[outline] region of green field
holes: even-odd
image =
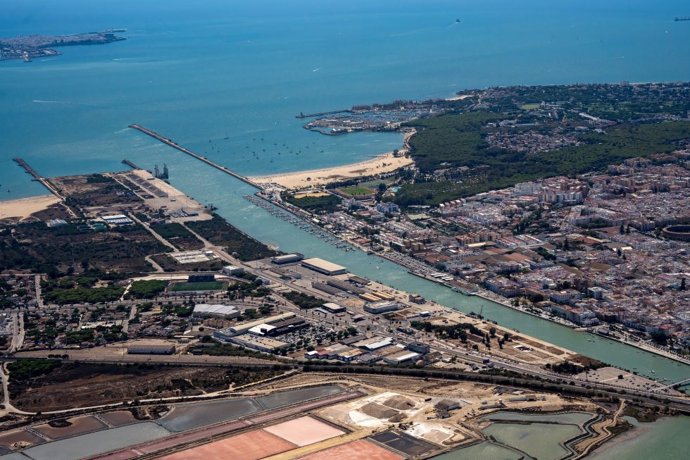
[[[172,291],[178,292],[191,291],[214,291],[221,290],[225,288],[225,282],[215,281],[213,282],[189,282],[177,283],[172,287]]]
[[[284,194],[283,197],[286,201],[294,205],[311,212],[332,212],[336,210],[341,201],[340,197],[334,195],[320,196],[315,197],[311,196],[300,198],[296,198],[292,195],[288,194]]]
[[[373,195],[376,193],[373,189],[360,185],[353,186],[341,188],[339,190],[344,193],[353,197]]]
[[[147,299],[151,299],[162,293],[168,285],[168,281],[158,280],[139,280],[133,282],[128,292],[127,296],[128,298]]]

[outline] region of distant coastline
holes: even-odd
[[[0,61],[9,60],[23,60],[29,63],[33,58],[56,56],[62,54],[53,48],[65,46],[98,45],[127,40],[126,38],[115,34],[126,32],[126,29],[108,29],[100,32],[91,32],[68,35],[29,35],[10,38],[0,39]]]

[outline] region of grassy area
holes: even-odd
[[[670,152],[677,149],[680,141],[690,138],[690,121],[677,121],[648,124],[626,124],[607,129],[605,134],[590,132],[579,135],[580,145],[534,154],[515,152],[490,147],[482,140],[487,131],[486,122],[502,118],[501,114],[476,112],[457,115],[448,115],[414,122],[420,130],[411,141],[413,157],[422,171],[429,172],[439,168],[466,166],[472,168],[483,166],[481,173],[469,178],[462,183],[446,181],[405,184],[396,196],[396,202],[402,206],[417,205],[435,205],[448,200],[496,189],[512,186],[517,183],[553,176],[579,174],[595,170],[601,170],[612,164],[618,164],[628,158],[649,156],[656,153]]]
[[[172,291],[176,292],[185,291],[212,291],[223,290],[225,287],[225,283],[218,281],[211,281],[207,282],[190,282],[178,283],[172,286]]]
[[[31,378],[41,376],[49,373],[61,365],[61,362],[57,360],[43,359],[33,359],[22,359],[9,363],[8,367],[10,374],[10,378],[12,383],[22,382]]]
[[[365,196],[372,195],[376,193],[376,191],[370,188],[359,185],[354,186],[346,187],[339,189],[342,192],[348,195],[355,197]]]
[[[168,281],[158,280],[140,280],[138,281],[134,281],[130,287],[127,297],[129,298],[146,299],[151,299],[162,293],[168,285]]]
[[[341,201],[339,197],[332,195],[325,196],[296,198],[286,193],[283,197],[286,201],[294,205],[311,212],[332,212],[336,210],[338,205]]]
[[[260,259],[277,255],[277,252],[272,250],[264,244],[242,232],[228,223],[220,216],[214,215],[212,220],[190,222],[186,224],[201,236],[214,244],[225,247],[228,252],[237,256],[241,260],[246,261]]]

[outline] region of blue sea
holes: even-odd
[[[199,201],[214,204],[228,221],[261,240],[287,251],[298,251],[342,264],[354,272],[466,312],[478,311],[501,324],[619,366],[674,381],[688,376],[689,367],[600,337],[577,332],[474,297],[466,297],[416,277],[396,265],[358,251],[345,252],[250,204],[244,197],[256,190],[129,128],[130,123],[140,123],[246,176],[317,168],[354,162],[401,146],[401,135],[370,133],[332,137],[305,131],[295,114],[347,108],[355,104],[452,96],[457,90],[498,85],[690,80],[690,22],[673,22],[675,16],[690,16],[688,0],[647,1],[643,0],[254,0],[241,2],[226,0],[2,0],[0,7],[0,37],[37,33],[62,34],[126,27],[127,41],[101,46],[62,48],[62,56],[31,62],[0,62],[0,200],[48,193],[10,160],[22,156],[43,175],[50,176],[127,169],[120,163],[125,158],[147,168],[168,163],[171,183]],[[655,449],[665,449],[665,440],[647,443]],[[636,458],[633,454],[609,458]]]
[[[400,146],[398,134],[361,134],[331,138],[303,130],[295,114],[345,108],[359,103],[382,102],[400,98],[446,97],[461,89],[495,85],[594,82],[689,80],[690,76],[690,23],[674,22],[673,17],[690,14],[686,0],[656,2],[629,0],[592,1],[496,0],[352,0],[348,1],[314,0],[190,1],[102,0],[3,0],[0,17],[0,37],[37,33],[62,34],[125,27],[127,41],[101,46],[61,48],[62,56],[28,63],[17,61],[0,62],[0,195],[4,200],[46,192],[10,161],[20,155],[45,176],[115,170],[124,157],[146,167],[167,162],[173,180],[201,180],[208,169],[199,164],[188,164],[180,155],[127,128],[134,121],[163,133],[186,146],[246,175],[262,174],[329,166],[356,161]]]

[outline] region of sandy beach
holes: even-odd
[[[366,177],[391,172],[413,163],[412,159],[405,157],[396,157],[391,153],[387,153],[363,162],[328,168],[267,176],[251,177],[250,179],[257,183],[268,184],[272,183],[280,185],[288,189],[299,189],[325,185],[329,183],[336,182],[358,177]]]
[[[404,145],[399,151],[399,156],[395,156],[392,152],[379,155],[369,160],[335,167],[263,176],[249,177],[252,181],[262,184],[277,184],[288,189],[297,190],[317,186],[321,186],[331,183],[361,177],[368,177],[391,172],[414,163],[414,161],[406,155],[409,150],[408,141],[414,135],[414,131],[404,133]]]
[[[61,200],[53,195],[43,195],[39,196],[5,201],[0,201],[0,219],[5,219],[9,218],[22,219],[28,218],[32,214],[45,209]]]
[[[463,100],[467,98],[474,97],[474,94],[466,94],[462,95],[458,95],[448,98],[444,99],[447,101],[458,101]]]

